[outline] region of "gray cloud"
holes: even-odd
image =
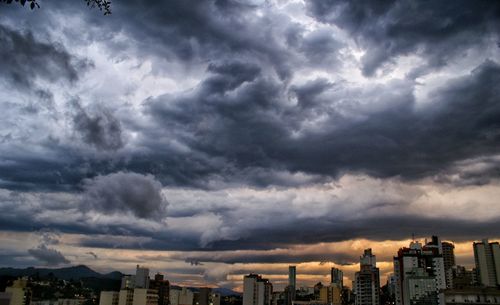
[[[89,252],[87,252],[85,253],[91,256],[95,259],[98,259],[98,255],[91,251]]]
[[[419,53],[423,55],[427,63],[412,73],[414,78],[432,68],[438,68],[448,64],[453,57],[462,55],[469,47],[493,43],[489,38],[499,36],[499,15],[500,7],[497,2],[491,1],[426,2],[409,0],[401,1],[386,1],[348,2],[331,0],[307,1],[311,15],[323,22],[334,24],[345,29],[356,38],[359,44],[367,50],[361,61],[363,73],[368,76],[372,76],[382,65],[393,62],[397,56]]]
[[[46,4],[36,15],[19,10],[1,21],[19,27],[0,26],[0,55],[13,60],[0,63],[3,92],[0,96],[0,187],[0,229],[11,231],[32,231],[49,226],[62,232],[85,234],[78,245],[90,247],[193,251],[198,250],[208,253],[180,258],[192,262],[268,262],[310,260],[350,262],[350,257],[328,255],[218,256],[212,253],[221,250],[286,248],[294,244],[366,238],[377,240],[407,238],[413,233],[424,235],[438,234],[451,239],[475,239],[499,231],[497,214],[485,221],[460,219],[442,211],[437,215],[408,215],[406,209],[426,194],[413,188],[424,180],[460,190],[497,186],[500,173],[498,164],[500,67],[490,44],[498,42],[498,3],[490,1],[447,3],[400,1],[352,2],[306,1],[309,14],[321,23],[301,15],[302,4],[246,5],[238,1],[158,1],[153,4],[138,0],[117,2],[109,19],[81,9],[71,2]],[[347,175],[374,178],[390,183],[393,179],[410,186],[395,195],[386,193],[386,183],[367,186],[375,192],[384,190],[384,194],[365,193],[366,199],[357,197],[364,189],[352,190],[344,197],[297,200],[302,187],[315,186],[308,197]],[[368,80],[357,74],[358,64],[366,77],[396,65],[398,57],[407,55],[421,59],[404,79],[372,78]],[[187,192],[184,199],[168,207],[162,193],[162,186]],[[91,65],[72,56],[70,50],[95,58],[97,72],[86,79],[81,73]],[[237,193],[277,193],[286,188],[289,193],[264,200],[250,196],[236,200]],[[50,244],[56,240],[50,237],[31,253],[58,256]],[[469,213],[482,211],[488,203],[470,201]],[[413,79],[451,66],[451,70],[422,81]],[[76,95],[91,103],[70,106],[65,102]],[[481,56],[462,66],[460,59],[475,51]],[[421,88],[434,88],[426,95],[417,96]],[[363,56],[350,47],[355,42],[364,52]],[[458,202],[448,203],[448,211],[456,211]],[[40,79],[48,82],[47,88],[36,85]],[[69,114],[69,118],[57,118],[58,112]],[[209,199],[196,198],[195,190]],[[35,27],[53,30],[34,32]],[[324,213],[306,215],[325,208]]]
[[[73,102],[76,112],[73,118],[75,131],[80,134],[84,142],[101,150],[116,150],[123,147],[124,143],[122,137],[122,128],[119,120],[116,119],[108,109],[101,107],[97,108],[94,114],[90,114],[80,105],[78,101]]]
[[[347,265],[355,263],[359,260],[358,254],[352,253],[304,253],[294,254],[294,249],[286,248],[285,249],[288,253],[278,253],[278,254],[262,252],[258,253],[235,253],[232,251],[219,253],[207,252],[194,255],[190,254],[174,255],[170,258],[179,259],[185,259],[186,262],[192,265],[196,265],[203,264],[200,262],[217,262],[231,264],[241,263],[245,264],[252,263],[291,263],[289,264],[308,262],[331,262],[342,265]]]
[[[262,77],[233,89],[232,95],[224,95],[209,86],[214,80],[221,81],[216,75],[208,78],[193,91],[173,97],[169,95],[149,100],[147,106],[149,112],[167,132],[190,148],[199,170],[193,178],[198,179],[223,172],[227,175],[250,168],[281,169],[291,172],[300,172],[335,177],[342,172],[362,172],[379,177],[399,176],[410,179],[420,178],[444,171],[455,162],[481,155],[493,155],[498,154],[496,118],[500,113],[496,102],[498,94],[495,84],[500,78],[500,68],[497,62],[486,61],[466,76],[452,80],[433,92],[432,103],[417,108],[413,94],[414,83],[401,81],[382,86],[374,86],[370,89],[349,88],[341,83],[333,84],[320,80],[301,87],[295,86],[293,90],[297,96],[297,107],[289,103],[279,84],[268,78]],[[320,123],[315,125],[308,122],[320,119]],[[372,99],[382,103],[373,105]],[[176,133],[180,129],[189,133]],[[185,169],[193,166],[186,163]],[[213,157],[207,161],[206,155]]]
[[[106,214],[121,214],[129,212],[140,218],[147,218],[160,220],[165,216],[167,203],[161,192],[162,185],[151,175],[143,175],[135,173],[120,172],[102,176],[98,176],[92,179],[86,179],[83,184],[84,192],[82,204],[82,208],[97,211]]]
[[[68,264],[71,262],[67,259],[66,259],[62,253],[55,249],[49,248],[42,244],[37,247],[38,248],[29,249],[28,252],[30,254],[35,258],[47,265],[52,266],[56,266],[62,264]]]
[[[24,33],[16,31],[4,25],[0,24],[0,56],[5,59],[0,64],[0,75],[16,87],[25,88],[33,88],[35,81],[39,78],[45,81],[53,82],[61,79],[71,81],[77,81],[80,72],[88,67],[90,63],[76,58],[68,53],[61,45],[37,40],[30,31]]]

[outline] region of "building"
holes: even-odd
[[[389,296],[393,296],[392,297],[395,295],[396,287],[396,278],[394,274],[393,273],[389,275],[387,279],[387,288]]]
[[[355,290],[355,305],[380,305],[380,281],[379,270],[376,266],[376,256],[372,254],[372,249],[366,249],[363,254],[360,258],[360,271],[355,273],[355,278],[354,282]]]
[[[169,299],[169,304],[172,305],[178,305],[179,303],[179,298],[181,290],[182,289],[172,289],[170,290]]]
[[[427,273],[424,269],[420,268],[414,268],[406,274],[406,278],[404,282],[404,289],[405,293],[403,297],[404,299],[404,304],[413,305],[423,305],[438,304],[439,300],[439,295],[436,288],[436,283],[435,278]]]
[[[462,289],[469,288],[475,286],[476,282],[475,281],[475,271],[473,270],[467,270],[465,267],[461,266],[454,266],[450,269],[449,273],[451,277],[451,286],[447,288],[454,289]]]
[[[210,300],[209,305],[220,305],[221,303],[221,294],[219,293],[212,293],[210,297]]]
[[[158,295],[157,291],[153,289],[139,288],[135,288],[134,290],[133,297],[133,301],[132,305],[158,305]]]
[[[31,297],[32,295],[31,290],[28,286],[28,278],[21,278],[13,282],[12,286],[6,287],[5,291],[0,298],[3,304],[9,301],[8,305],[29,305],[31,301]]]
[[[62,299],[60,298],[57,303],[59,305],[81,305],[84,303],[85,299],[83,298]]]
[[[101,291],[99,303],[99,305],[118,305],[119,296],[119,292],[113,291]]]
[[[289,286],[293,286],[295,290],[296,286],[296,266],[289,266],[288,284]]]
[[[198,304],[201,305],[209,305],[210,302],[211,288],[204,287],[199,289],[199,293]]]
[[[272,295],[272,285],[268,280],[263,278],[259,275],[255,274],[251,274],[244,276],[243,287],[243,305],[271,305]]]
[[[9,305],[10,303],[11,298],[11,294],[4,292],[0,292],[0,305]]]
[[[445,305],[468,305],[472,304],[481,305],[485,305],[500,304],[500,290],[494,288],[488,287],[469,287],[471,288],[457,290],[453,289],[448,290],[444,291],[444,295]]]
[[[444,262],[442,252],[442,245],[438,237],[433,236],[431,241],[424,246],[416,241],[411,242],[409,248],[403,248],[399,249],[398,254],[394,259],[395,297],[396,305],[410,305],[415,304],[436,305],[443,304],[442,297],[440,294],[441,290],[446,289],[446,284],[444,266]]]
[[[133,305],[134,290],[132,289],[123,289],[119,291],[119,296],[118,305]]]
[[[319,300],[318,298],[319,303],[321,303],[331,305],[342,305],[342,288],[340,285],[336,284],[332,284],[329,286],[324,286],[320,289]]]
[[[149,269],[147,268],[141,267],[137,264],[135,279],[134,288],[143,288],[145,289],[149,288]]]
[[[296,266],[289,266],[288,283],[288,285],[285,289],[285,305],[291,305],[294,300],[295,302],[296,298]]]
[[[477,273],[478,282],[483,286],[490,287],[494,287],[500,284],[500,247],[498,242],[489,243],[487,239],[485,239],[481,242],[474,242],[473,245],[475,262]]]
[[[171,289],[170,291],[170,295],[169,302],[170,300],[170,305],[193,305],[194,301],[194,293],[190,290],[185,287],[181,288],[183,289]]]
[[[121,290],[126,289],[133,289],[135,286],[135,275],[126,275],[122,277],[121,282]]]
[[[343,305],[354,304],[355,300],[354,294],[352,290],[349,288],[345,286],[342,289],[342,303]]]
[[[150,285],[149,283],[150,288],[156,290],[158,294],[158,305],[169,305],[170,289],[170,284],[168,280],[165,280],[163,275],[159,273],[158,272],[155,276],[154,280],[150,281]]]
[[[442,248],[442,252],[444,265],[445,275],[446,285],[447,289],[452,287],[452,275],[451,270],[453,266],[455,266],[454,244],[450,242],[442,242],[441,244]]]
[[[343,287],[343,273],[340,269],[332,267],[331,270],[331,283],[340,285],[340,287]]]

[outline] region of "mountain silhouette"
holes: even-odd
[[[124,275],[118,271],[109,272],[111,273],[102,274],[93,270],[87,266],[83,265],[79,265],[77,266],[68,267],[60,268],[40,268],[30,267],[22,269],[18,268],[0,268],[0,276],[9,276],[16,277],[29,276],[33,276],[37,274],[41,277],[46,277],[51,274],[55,277],[59,279],[66,280],[79,280],[85,278],[91,278],[108,279],[119,280]]]

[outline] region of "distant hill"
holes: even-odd
[[[218,293],[222,296],[232,296],[234,295],[239,296],[242,294],[238,292],[236,292],[228,288],[214,288],[213,291]]]
[[[46,278],[51,274],[56,278],[64,280],[82,280],[88,287],[97,289],[100,288],[108,290],[118,290],[120,286],[120,280],[124,274],[118,271],[114,271],[106,274],[99,273],[84,265],[80,265],[76,266],[59,268],[39,268],[31,267],[22,269],[18,268],[0,268],[0,277],[12,277],[33,276],[37,274],[42,278]],[[221,296],[238,296],[242,294],[227,288],[212,288],[213,291],[221,294]],[[188,289],[197,292],[199,288],[188,287]],[[177,289],[181,289],[181,286],[172,285],[172,288]]]
[[[106,279],[119,280],[124,275],[120,272],[116,271],[110,273],[104,274],[99,273],[84,265],[75,266],[62,268],[50,269],[52,268],[37,268],[31,267],[23,269],[13,268],[0,268],[0,276],[11,276],[15,277],[28,276],[33,276],[37,274],[41,277],[47,277],[51,272],[55,278],[66,280],[78,280],[86,278],[91,278]]]

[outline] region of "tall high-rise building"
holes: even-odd
[[[363,254],[360,258],[360,271],[355,273],[354,287],[355,291],[355,305],[380,305],[380,281],[379,270],[376,266],[376,256],[372,254],[372,249],[366,249]]]
[[[251,274],[244,276],[243,287],[243,305],[271,305],[272,295],[272,285],[268,280],[263,278],[259,275],[255,274]]]
[[[292,287],[296,288],[296,266],[289,266],[288,284],[290,286],[294,286]]]
[[[288,282],[288,286],[285,289],[285,305],[291,305],[294,300],[295,302],[296,296],[296,266],[289,266]]]
[[[145,289],[149,288],[149,270],[148,268],[140,267],[138,264],[136,268],[135,283],[135,288],[145,288]]]
[[[135,275],[126,275],[122,277],[121,282],[121,290],[126,289],[133,289],[135,286]]]
[[[209,305],[210,301],[211,288],[205,287],[203,287],[199,289],[199,293],[198,304],[201,305]]]
[[[331,270],[331,283],[340,285],[341,289],[343,286],[343,273],[340,269],[332,267]]]
[[[155,275],[154,280],[150,281],[150,285],[149,283],[150,288],[156,290],[158,294],[158,305],[169,305],[170,291],[170,284],[168,280],[165,280],[163,275],[159,273],[158,273],[156,274]]]
[[[494,287],[500,284],[500,247],[498,242],[489,243],[487,239],[485,239],[481,242],[474,242],[473,245],[475,262],[477,273],[477,277],[480,284],[484,286],[490,287]]]
[[[415,304],[436,305],[443,304],[439,290],[446,289],[446,284],[442,251],[442,245],[438,237],[433,236],[432,241],[423,246],[419,242],[415,241],[411,242],[409,248],[403,248],[399,249],[398,254],[394,259],[395,295],[396,305],[411,305]]]
[[[122,290],[127,289],[142,288],[146,289],[149,288],[149,270],[148,268],[140,267],[138,264],[136,267],[136,274],[134,275],[127,275],[122,277],[121,284],[121,288]]]
[[[454,244],[450,242],[442,242],[442,251],[444,263],[445,270],[447,270],[454,266],[455,266]]]
[[[454,247],[453,243],[447,242],[443,242],[441,243],[442,247],[442,252],[444,264],[445,274],[446,284],[447,288],[452,288],[452,276],[453,278],[452,271],[452,267],[455,266],[455,262]]]

